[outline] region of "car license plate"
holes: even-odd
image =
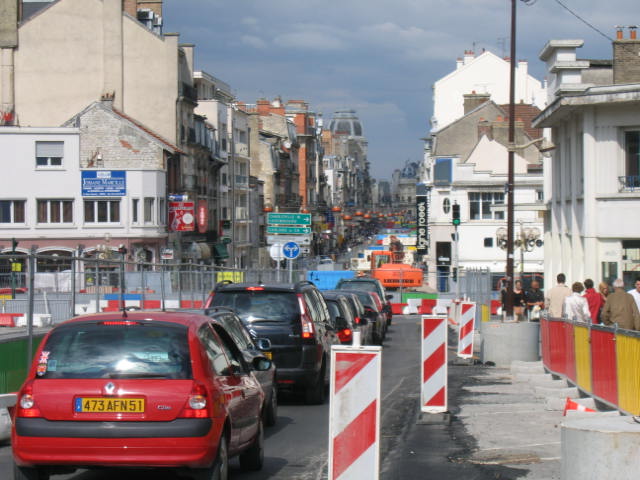
[[[272,352],[262,352],[264,356],[265,357],[270,360],[272,360]]]
[[[145,409],[145,400],[142,398],[117,398],[86,397],[82,398],[76,398],[74,408],[75,412],[84,413],[144,413]]]

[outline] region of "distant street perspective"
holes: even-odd
[[[511,0],[370,2],[171,0],[0,0],[0,265],[0,480],[192,479],[197,480],[539,480],[636,479],[640,470],[640,81],[639,9],[622,0]]]

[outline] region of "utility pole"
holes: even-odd
[[[508,141],[509,145],[508,160],[507,203],[507,241],[506,278],[507,286],[505,308],[508,320],[513,318],[514,256],[514,157],[515,153],[514,149],[515,143],[515,76],[516,54],[516,0],[511,0],[511,27],[510,50],[510,76],[509,109]]]

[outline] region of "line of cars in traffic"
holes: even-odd
[[[193,479],[227,479],[229,458],[237,455],[243,468],[256,471],[262,467],[264,455],[264,427],[276,423],[279,391],[290,390],[303,393],[306,404],[323,404],[330,378],[331,345],[350,344],[357,330],[365,344],[382,344],[392,316],[385,311],[385,292],[374,278],[340,282],[335,290],[322,292],[310,281],[291,284],[219,284],[208,298],[203,312],[128,311],[84,315],[58,325],[48,333],[37,350],[28,376],[17,396],[17,404],[12,413],[12,442],[15,480],[47,480],[51,474],[96,467],[160,467],[186,471]]]

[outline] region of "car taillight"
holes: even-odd
[[[206,308],[210,308],[213,302],[213,299],[215,295],[215,292],[212,291],[208,297],[203,308],[208,309]]]
[[[350,342],[352,341],[353,333],[351,329],[345,328],[347,329],[342,329],[337,332],[337,334],[341,342],[344,343]]]
[[[361,322],[360,317],[355,317],[354,322],[356,325],[360,325]]]
[[[192,389],[185,406],[179,416],[181,418],[206,418],[210,416],[208,405],[206,388],[202,384],[194,382]]]
[[[32,418],[37,417],[41,417],[41,412],[37,407],[33,392],[32,384],[28,383],[19,394],[18,402],[16,408],[16,417],[28,417]]]
[[[302,339],[310,339],[314,338],[315,334],[315,330],[313,322],[309,316],[306,310],[306,306],[303,298],[301,294],[298,294],[298,298],[301,312],[300,318],[301,322],[301,333]]]

